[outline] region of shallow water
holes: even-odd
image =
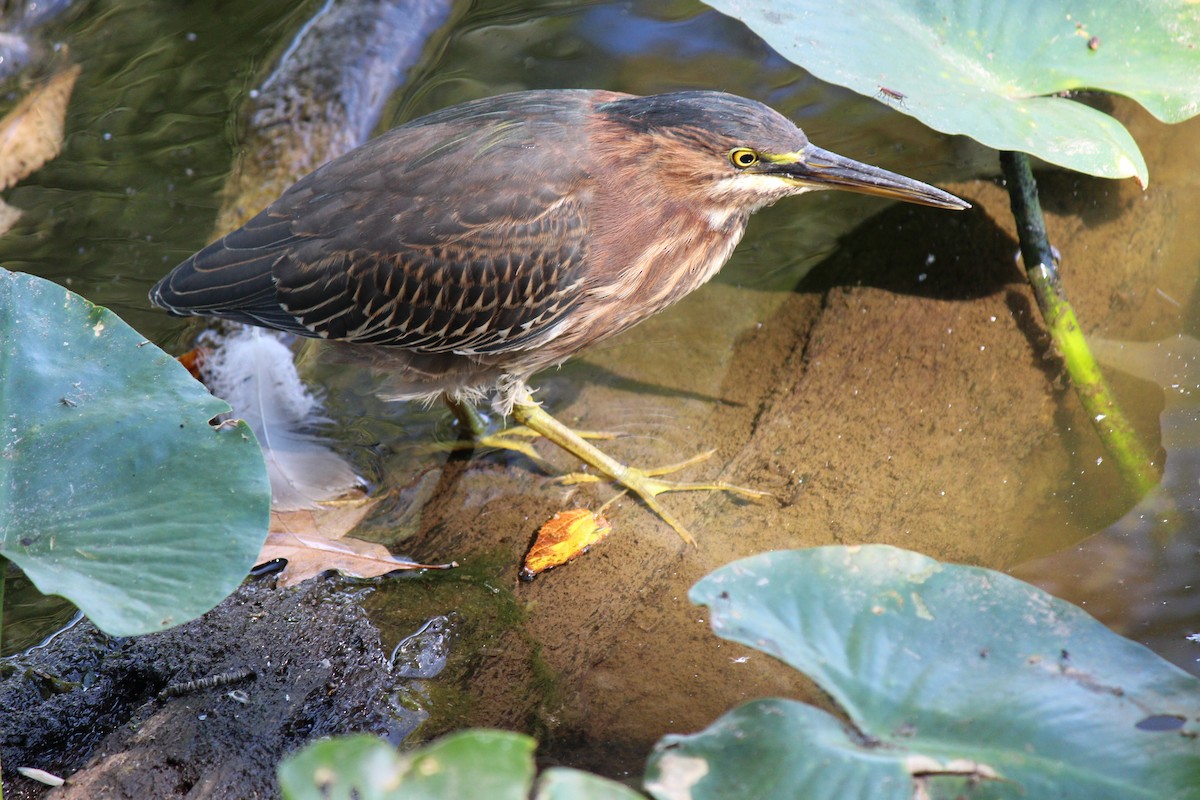
[[[465,562],[464,574],[385,584],[370,602],[395,644],[437,614],[458,613],[463,632],[456,675],[469,676],[476,699],[453,723],[509,725],[542,733],[547,757],[615,773],[636,768],[660,734],[699,728],[736,702],[765,694],[804,695],[803,683],[765,657],[718,641],[686,598],[687,587],[715,566],[767,548],[884,541],[939,557],[1004,569],[1063,548],[1106,528],[1132,508],[1046,348],[1018,269],[1005,196],[990,180],[990,155],[929,130],[882,102],[821,83],[782,60],[738,23],[693,3],[512,4],[465,11],[392,100],[383,128],[462,100],[522,88],[591,86],[645,94],[687,87],[717,88],[761,99],[795,119],[820,146],[950,188],[978,205],[962,216],[830,193],[787,201],[756,216],[742,245],[717,280],[666,313],[537,379],[539,398],[568,423],[624,434],[609,450],[641,465],[671,463],[713,446],[718,454],[687,477],[718,477],[774,492],[780,501],[751,506],[719,497],[665,497],[701,542],[684,550],[675,534],[628,499],[612,507],[613,535],[585,559],[524,585],[516,583],[517,564],[536,527],[560,508],[605,501],[607,488],[559,488],[518,456],[449,457],[425,446],[452,434],[445,411],[380,402],[363,371],[325,364],[309,374],[324,389],[344,452],[386,498],[364,532],[423,560]],[[0,243],[0,265],[48,277],[113,310],[164,347],[179,348],[186,326],[150,308],[144,294],[159,277],[209,239],[222,184],[235,155],[238,105],[316,5],[272,2],[219,9],[165,2],[111,2],[78,7],[50,31],[82,66],[62,156],[6,195],[26,216]],[[1043,198],[1072,298],[1087,329],[1111,339],[1154,339],[1197,330],[1194,157],[1200,147],[1200,125],[1162,126],[1125,103],[1115,112],[1132,127],[1151,165],[1151,190],[1058,173],[1042,175]],[[1168,595],[1161,604],[1108,608],[1104,620],[1199,674],[1200,646],[1183,639],[1200,626],[1193,605]],[[1114,375],[1115,385],[1151,449],[1157,447],[1161,389]],[[1173,564],[1183,582],[1196,569],[1194,547]],[[1147,539],[1128,543],[1151,562],[1155,544]],[[547,448],[545,457],[567,470],[571,461]]]

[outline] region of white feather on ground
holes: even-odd
[[[285,511],[314,508],[362,486],[363,482],[344,459],[322,440],[317,431],[330,420],[323,415],[320,402],[299,378],[291,351],[276,332],[238,325],[222,333],[206,332],[201,343],[208,350],[201,370],[205,383],[213,394],[228,402],[233,409],[231,417],[243,419],[255,433],[265,455],[272,493],[272,510]]]

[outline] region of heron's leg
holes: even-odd
[[[459,400],[443,393],[443,400],[460,425],[462,431],[468,438],[462,441],[446,443],[446,449],[473,449],[477,447],[491,447],[518,452],[531,460],[544,471],[552,472],[553,468],[533,447],[530,441],[512,437],[507,430],[490,434],[486,419],[472,403]]]
[[[462,427],[462,430],[468,434],[474,439],[487,435],[487,423],[484,417],[472,403],[459,400],[444,392],[442,398],[447,407]]]
[[[681,523],[657,502],[657,495],[672,491],[728,491],[753,499],[769,497],[768,493],[743,488],[719,482],[705,483],[689,483],[659,480],[656,476],[669,473],[711,456],[711,451],[670,467],[650,470],[642,470],[622,464],[582,438],[577,433],[545,411],[526,394],[514,405],[513,414],[516,420],[567,451],[613,480],[637,494],[648,507],[668,524],[689,544],[695,544],[695,540]]]
[[[716,453],[715,448],[702,452],[683,461],[674,464],[653,468],[639,470],[647,476],[654,477],[671,474],[709,459]],[[740,494],[751,499],[760,499],[770,494],[723,483],[709,484],[673,484],[678,491],[680,486],[686,489],[703,490],[720,490]],[[565,484],[575,484],[605,481],[611,478],[588,473],[569,473],[558,477],[559,481]]]
[[[444,393],[443,400],[460,425],[462,430],[469,438],[465,440],[438,444],[439,449],[457,450],[484,447],[514,451],[527,457],[546,473],[553,474],[556,469],[535,450],[530,440],[544,435],[524,425],[519,425],[490,433],[487,420],[472,403],[460,401]],[[587,439],[616,439],[616,434],[591,431],[579,431],[578,436]]]

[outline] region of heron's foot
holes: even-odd
[[[433,452],[454,452],[473,451],[479,449],[489,449],[504,450],[521,454],[532,461],[543,471],[552,473],[554,470],[551,464],[539,454],[533,446],[532,437],[523,432],[527,429],[506,429],[478,436],[467,436],[453,440],[435,442],[429,445],[428,449]]]
[[[524,425],[516,425],[499,430],[496,435],[503,437],[518,437],[530,439],[544,438],[542,434]],[[615,432],[580,430],[573,429],[576,434],[586,440],[611,440],[619,438],[623,435]]]
[[[708,450],[679,463],[651,469],[641,469],[624,465],[618,474],[612,476],[589,473],[570,473],[555,480],[570,485],[592,482],[610,481],[615,482],[638,495],[646,505],[672,527],[688,544],[695,544],[695,540],[681,523],[657,502],[657,496],[668,492],[687,491],[719,491],[731,493],[747,499],[756,501],[772,497],[769,493],[721,482],[689,482],[660,480],[659,476],[671,474],[710,458],[717,451]]]
[[[541,434],[523,425],[519,425],[480,435],[468,435],[460,439],[433,443],[430,448],[437,452],[458,452],[479,449],[495,449],[519,453],[532,461],[544,472],[554,475],[558,470],[536,451],[533,445],[534,440],[542,438]],[[576,431],[577,435],[586,440],[608,440],[617,438],[620,434],[597,431]]]
[[[485,448],[511,451],[523,455],[532,461],[543,471],[549,474],[556,472],[553,466],[540,455],[533,446],[532,440],[541,438],[543,434],[525,425],[518,425],[498,430],[493,429],[488,420],[473,404],[444,395],[443,400],[458,422],[464,438],[455,441],[439,442],[432,447],[438,452],[455,452]],[[582,439],[615,439],[619,434],[593,431],[575,431]]]
[[[677,463],[650,469],[641,469],[622,465],[631,478],[642,482],[643,487],[654,496],[671,491],[722,491],[737,495],[746,499],[757,501],[771,497],[770,493],[721,482],[687,482],[654,480],[659,476],[668,475],[707,460],[717,452],[714,448]],[[625,481],[617,477],[590,473],[575,472],[560,476],[556,480],[567,485],[597,482],[614,481],[627,485]]]
[[[566,450],[596,470],[600,475],[575,473],[559,479],[567,483],[577,483],[609,480],[619,484],[637,495],[647,507],[672,527],[685,542],[695,545],[695,540],[683,525],[657,501],[657,495],[674,491],[727,491],[749,499],[759,500],[771,495],[767,493],[719,482],[681,482],[662,480],[659,476],[671,473],[711,457],[713,451],[706,452],[680,463],[655,469],[643,470],[620,463],[580,437],[570,429],[531,401],[527,403],[518,403],[514,408],[514,415],[520,422]]]

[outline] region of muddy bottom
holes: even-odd
[[[142,688],[127,689],[122,714],[86,715],[92,690],[47,694],[36,673],[9,676],[2,691],[39,711],[5,719],[5,791],[15,798],[39,795],[13,773],[15,743],[43,757],[34,767],[85,771],[49,797],[267,797],[229,790],[231,775],[266,793],[277,757],[317,735],[353,729],[388,730],[399,724],[385,696],[392,679],[376,670],[382,653],[433,615],[453,613],[456,632],[450,666],[423,696],[431,716],[410,742],[470,724],[536,733],[542,761],[585,767],[618,778],[640,775],[650,746],[665,733],[695,731],[743,700],[774,694],[826,703],[802,677],[761,654],[716,639],[685,592],[717,565],[766,550],[838,543],[888,543],[951,561],[1001,568],[1059,549],[1117,518],[1131,506],[1051,352],[1021,269],[1006,193],[983,181],[946,186],[976,206],[961,214],[904,206],[888,207],[842,241],[839,251],[786,293],[741,286],[737,260],[717,282],[630,333],[537,380],[545,407],[570,424],[624,434],[604,447],[620,459],[643,466],[673,463],[712,447],[716,455],[680,476],[687,480],[718,479],[773,493],[774,499],[754,504],[718,494],[668,494],[661,499],[699,539],[693,548],[636,502],[623,497],[606,511],[614,533],[586,557],[525,584],[516,579],[521,559],[537,527],[559,509],[598,506],[613,495],[607,485],[560,486],[521,457],[502,453],[446,456],[377,440],[364,442],[385,479],[380,507],[364,531],[418,560],[462,562],[459,573],[379,581],[367,602],[373,627],[358,616],[359,600],[318,580],[268,602],[259,586],[194,626],[220,626],[205,640],[188,631],[140,668]],[[1165,177],[1144,194],[1133,184],[1052,173],[1039,175],[1051,238],[1063,251],[1065,287],[1085,325],[1113,338],[1159,338],[1179,331],[1194,293],[1194,271],[1170,267],[1195,255],[1185,236],[1200,224],[1195,203],[1176,202],[1189,179]],[[153,696],[172,675],[219,672],[254,657],[262,671],[247,692],[263,707],[251,728],[235,727],[251,710],[225,700],[221,689],[159,701]],[[1136,424],[1152,447],[1158,432],[1153,387],[1126,381]],[[405,443],[430,438],[445,424],[438,411],[399,421]],[[1152,127],[1159,157],[1185,139],[1137,116],[1135,136]],[[88,794],[88,787],[133,785],[133,772],[148,782],[140,794]],[[51,710],[88,728],[84,734],[63,722],[39,740]],[[146,637],[94,656],[127,660]],[[543,455],[566,471],[576,465],[542,443]],[[74,681],[76,672],[50,661],[48,671]],[[771,232],[753,224],[745,249]],[[256,602],[285,607],[260,616]]]
[[[170,798],[174,797],[275,798],[274,770],[281,757],[317,737],[366,730],[400,741],[420,720],[396,708],[389,698],[396,689],[378,633],[361,606],[371,587],[337,579],[311,581],[296,589],[276,590],[267,581],[246,586],[203,618],[163,633],[124,639],[109,638],[84,620],[39,649],[9,661],[0,688],[5,798]],[[70,779],[55,790],[19,776],[16,767],[32,766]]]

